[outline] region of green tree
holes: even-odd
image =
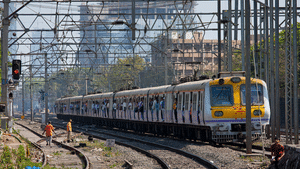
[[[284,87],[285,73],[285,52],[286,48],[285,43],[285,30],[284,30],[279,33],[279,79],[280,87],[282,88]],[[242,70],[242,64],[241,51],[242,50],[238,49],[234,51],[234,54],[232,60],[233,60],[232,67],[233,65],[233,70],[236,71]],[[257,68],[265,66],[259,64],[264,64],[264,52],[263,50],[265,41],[262,41],[258,43],[258,51],[256,51],[258,55],[257,59],[259,60],[255,61],[258,63]],[[254,45],[252,45],[250,49],[251,53],[250,52],[251,72],[252,77],[254,77],[255,72],[254,71],[254,65],[255,67],[254,60]],[[298,30],[297,31],[298,38],[300,34],[300,23],[298,23],[297,26]],[[297,50],[298,56],[298,61],[300,60],[299,55],[300,57],[300,49],[298,46],[298,52]],[[273,39],[274,43],[274,56],[275,54],[275,34]],[[274,63],[268,63],[271,65],[275,65],[275,55],[274,57]],[[299,37],[298,39],[298,44],[300,44],[300,39]],[[258,70],[257,74],[259,74],[261,70]],[[267,42],[270,43],[270,37]],[[298,67],[298,73],[299,75],[300,71]],[[294,35],[292,32],[292,40]],[[270,51],[267,52],[270,53]],[[297,81],[300,82],[300,80]],[[299,67],[299,63],[298,66]]]

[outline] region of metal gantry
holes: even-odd
[[[235,0],[235,6],[230,5],[232,0],[228,0],[228,10],[222,12],[222,1],[201,1],[203,0],[184,2],[171,0],[163,1],[121,0],[117,2],[108,0],[100,2],[94,0],[90,1],[75,0],[69,1],[39,1],[29,0],[25,2],[17,1],[3,0],[2,29],[2,95],[1,100],[5,102],[7,98],[6,82],[9,78],[7,70],[7,61],[22,58],[24,68],[22,78],[24,78],[22,85],[38,75],[45,80],[45,92],[48,84],[47,76],[71,69],[85,68],[93,73],[102,73],[102,77],[118,60],[137,55],[144,59],[147,64],[163,71],[163,82],[156,85],[172,83],[168,77],[178,73],[168,74],[169,65],[175,65],[179,67],[179,62],[186,67],[187,58],[202,62],[202,73],[207,73],[209,69],[204,69],[204,63],[218,64],[216,67],[211,66],[211,72],[218,67],[218,72],[234,70],[233,56],[241,55],[242,64],[241,69],[245,71],[245,49],[245,37],[249,35],[245,33],[245,15],[244,6],[246,1],[241,0],[240,4]],[[287,135],[287,142],[291,143],[291,134],[293,127],[292,119],[294,115],[294,127],[298,128],[297,57],[297,36],[291,36],[297,32],[295,25],[292,32],[292,24],[297,25],[297,14],[300,9],[297,5],[296,0],[285,0],[285,6],[279,7],[279,0],[275,0],[275,11],[273,7],[274,0],[257,1],[253,0],[253,7],[249,12],[249,22],[251,26],[248,31],[253,34],[252,44],[254,45],[253,54],[253,59],[251,63],[258,77],[265,80],[269,88],[269,95],[272,111],[271,132],[272,138],[280,136],[280,101],[279,70],[280,56],[279,32],[285,30],[286,49],[285,54],[285,120]],[[210,3],[217,6],[217,11],[205,12],[197,12],[195,8],[195,1],[200,5]],[[173,51],[175,46],[181,46],[182,53],[178,53],[183,60],[176,59],[176,63],[172,63]],[[153,56],[158,56],[163,62],[157,66],[153,64]],[[204,42],[207,38],[213,42],[208,45],[215,45],[207,51]],[[218,57],[218,61],[214,63],[214,57],[208,58],[210,54]],[[201,32],[202,37],[195,37],[195,32]],[[16,22],[16,27],[8,26],[12,22]],[[15,8],[9,8],[9,4],[16,4]],[[187,41],[190,34],[192,42]],[[233,34],[235,42],[231,40]],[[231,18],[234,17],[234,25]],[[275,27],[273,23],[273,17],[275,21]]]

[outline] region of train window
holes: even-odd
[[[264,104],[263,99],[263,89],[261,84],[251,84],[251,105],[262,105]],[[246,105],[246,97],[245,86],[244,84],[240,86],[241,94],[241,99],[242,105]]]
[[[226,85],[219,86],[219,85],[217,86],[211,86],[211,106],[232,106],[233,104],[233,91],[232,86]]]

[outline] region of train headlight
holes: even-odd
[[[262,114],[263,113],[259,110],[254,110],[253,114],[255,115],[253,116],[258,116]]]
[[[223,80],[225,79],[219,79],[219,85],[223,85],[225,81]]]
[[[214,114],[216,117],[220,117],[223,116],[223,112],[221,111],[215,111]]]
[[[238,83],[242,80],[241,79],[240,77],[235,77],[231,78],[231,81],[234,83]]]

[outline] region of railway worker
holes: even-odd
[[[67,141],[70,141],[72,133],[72,128],[71,124],[72,120],[71,118],[67,124]]]
[[[43,133],[42,134],[43,136],[46,131],[46,145],[49,145],[51,149],[52,136],[52,132],[54,132],[56,134],[54,130],[54,128],[51,124],[51,121],[49,121],[47,126],[45,128]]]
[[[177,101],[175,98],[173,106],[173,111],[175,118],[175,122],[177,123],[178,122],[177,115]]]
[[[279,143],[280,139],[276,137],[275,138],[275,143],[270,147],[272,159],[271,161],[275,164],[275,168],[277,169],[279,168],[278,165],[279,160],[283,157],[284,153],[284,146],[283,146]]]

